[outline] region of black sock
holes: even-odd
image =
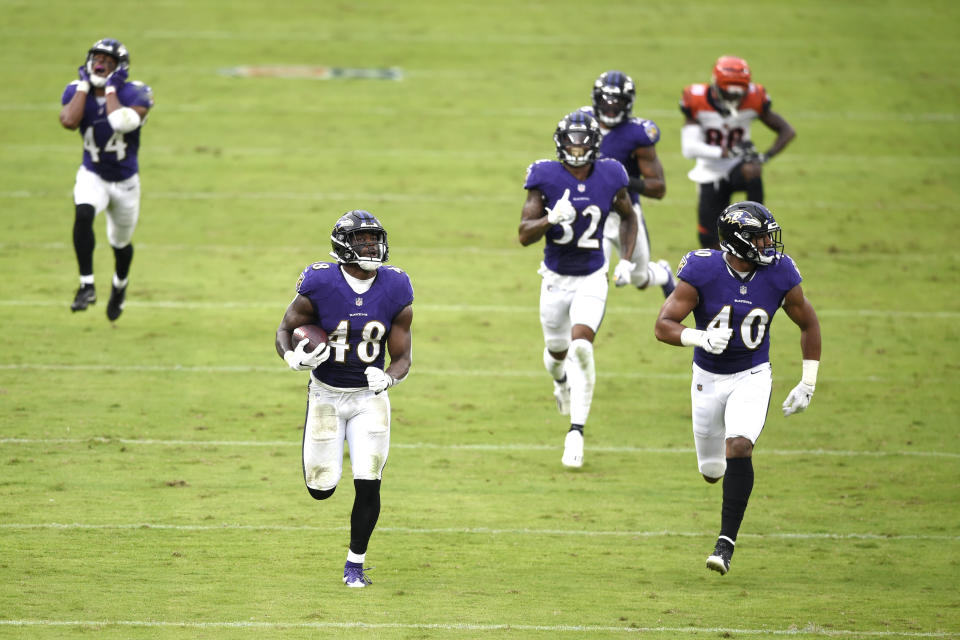
[[[113,249],[115,260],[115,272],[119,280],[126,280],[128,276],[130,267],[132,261],[134,249],[132,244],[128,244],[127,246],[119,249],[115,247]]]
[[[349,549],[355,554],[362,554],[366,552],[369,541],[378,519],[381,505],[380,498],[380,480],[354,480],[356,494],[351,515],[351,528]]]
[[[744,458],[726,458],[727,467],[723,480],[723,494],[720,535],[725,536],[735,541],[741,524],[754,483],[754,472],[751,457]]]
[[[89,205],[77,205],[73,230],[73,240],[80,276],[93,275],[93,256],[95,245],[95,237],[93,229],[95,214],[93,206]]]
[[[576,424],[571,424],[569,431],[579,431],[582,436],[584,429],[584,425]]]

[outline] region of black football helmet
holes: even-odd
[[[558,159],[562,162],[574,167],[579,167],[593,162],[598,151],[601,138],[600,128],[596,118],[583,111],[576,111],[567,115],[558,123],[554,136]]]
[[[339,264],[355,263],[365,271],[374,271],[388,259],[389,252],[386,231],[376,217],[366,210],[352,210],[342,215],[336,223],[331,234],[331,242],[333,250],[330,255],[336,258]],[[363,249],[372,245],[377,247],[376,256],[368,256]],[[361,232],[365,234],[372,232],[376,235],[376,239],[372,241],[358,237]]]
[[[592,95],[594,114],[601,123],[608,127],[613,127],[629,118],[635,98],[635,86],[631,77],[617,70],[610,70],[601,74],[594,84]]]
[[[130,63],[130,58],[128,50],[122,43],[117,40],[109,38],[98,40],[88,51],[86,62],[86,69],[91,79],[91,84],[97,87],[104,87],[107,77],[95,73],[93,62],[94,55],[99,53],[106,54],[114,58],[116,61],[118,69],[123,68],[129,71]]]
[[[740,258],[762,266],[771,264],[779,260],[783,253],[783,245],[781,241],[781,229],[769,210],[762,204],[750,200],[731,204],[721,213],[718,223],[719,244],[722,249]],[[756,237],[769,236],[769,243],[764,247],[757,247],[754,241]]]

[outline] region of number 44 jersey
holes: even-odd
[[[353,291],[336,263],[317,262],[306,267],[298,280],[297,292],[309,299],[315,310],[318,324],[327,332],[331,353],[330,357],[313,371],[313,376],[325,384],[339,388],[366,388],[368,384],[364,371],[370,365],[384,370],[387,339],[394,319],[398,313],[413,302],[413,289],[408,275],[398,267],[383,265],[377,271],[376,278],[369,290],[363,293]]]
[[[801,282],[802,278],[793,260],[787,254],[768,266],[759,266],[743,278],[727,264],[722,251],[703,249],[688,253],[681,262],[676,276],[697,288],[699,302],[693,311],[697,329],[728,328],[733,330],[728,346],[721,354],[711,354],[699,347],[694,349],[694,363],[707,371],[723,374],[739,372],[769,361],[770,327],[773,316],[780,307],[788,291]]]
[[[142,125],[136,129],[125,134],[114,131],[108,121],[105,98],[95,96],[91,90],[87,97],[82,118],[78,130],[83,140],[83,166],[108,182],[119,182],[127,179],[138,173],[138,152]],[[153,107],[153,95],[150,87],[140,82],[131,81],[124,84],[117,92],[118,101],[125,107],[143,106],[149,109]],[[62,96],[62,104],[66,105],[74,96],[79,81],[73,80],[65,89]]]

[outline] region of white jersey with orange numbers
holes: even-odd
[[[751,83],[737,112],[724,114],[724,110],[714,101],[708,83],[691,84],[684,89],[680,104],[681,111],[688,117],[696,121],[701,126],[701,140],[708,145],[717,146],[728,149],[741,140],[750,140],[750,131],[751,123],[770,108],[770,99],[762,85]],[[699,183],[715,182],[727,176],[730,170],[740,161],[736,158],[697,158],[695,167],[687,174],[692,181]]]

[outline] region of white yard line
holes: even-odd
[[[399,629],[429,631],[472,632],[528,632],[621,633],[634,635],[640,633],[672,633],[680,635],[694,635],[705,634],[726,636],[755,635],[810,637],[932,638],[957,637],[951,632],[926,632],[883,630],[858,630],[824,629],[820,627],[775,629],[749,629],[714,627],[646,627],[624,626],[560,625],[534,625],[505,622],[496,624],[441,623],[407,623],[343,622],[259,622],[254,620],[234,621],[207,621],[203,622],[144,620],[61,620],[39,619],[0,619],[0,626],[19,627],[128,627],[196,629],[250,629],[273,630],[289,629],[344,630],[350,629],[369,630]]]

